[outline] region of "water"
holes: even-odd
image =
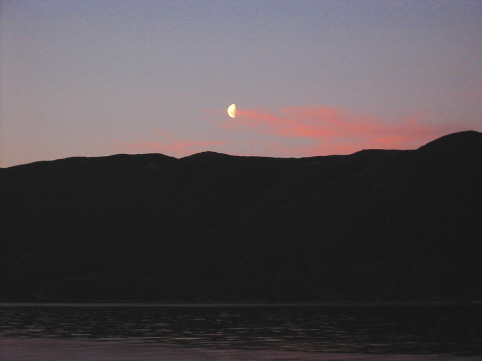
[[[119,305],[6,305],[0,306],[0,360],[187,360],[425,360],[482,360],[482,305],[413,304],[409,305],[398,305],[244,306],[217,305],[213,306]]]

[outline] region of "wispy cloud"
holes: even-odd
[[[181,157],[208,150],[215,150],[232,154],[239,154],[263,156],[296,157],[337,154],[349,154],[365,149],[415,149],[441,136],[457,131],[470,129],[461,123],[444,124],[427,122],[429,115],[400,118],[389,118],[374,114],[350,111],[341,107],[325,106],[292,106],[273,111],[255,108],[238,108],[237,117],[220,122],[207,119],[206,129],[210,135],[216,134],[216,138],[200,139],[194,134],[175,136],[160,129],[153,129],[148,139],[139,141],[111,139],[116,152],[135,153],[160,153],[176,157]],[[219,132],[219,126],[223,128],[223,138]],[[210,131],[209,127],[218,127]]]
[[[461,130],[460,126],[450,125],[430,125],[424,124],[416,117],[401,119],[389,119],[374,115],[351,112],[337,107],[325,106],[302,107],[296,106],[281,109],[275,112],[258,109],[238,109],[238,118],[224,122],[222,126],[233,131],[261,132],[284,138],[291,138],[306,139],[305,146],[290,147],[286,146],[281,138],[279,142],[275,140],[273,147],[284,154],[295,155],[313,155],[349,153],[368,148],[403,149],[411,149],[416,148],[431,140],[454,131]]]

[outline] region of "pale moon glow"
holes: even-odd
[[[228,108],[227,111],[228,115],[232,118],[235,118],[236,116],[236,106],[235,104],[231,104]]]

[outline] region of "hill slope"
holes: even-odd
[[[236,156],[207,152],[180,159],[157,154],[115,156],[95,158],[71,158],[0,169],[1,198],[0,263],[0,301],[275,301],[386,300],[482,300],[482,189],[482,133],[463,132],[441,137],[414,151],[365,150],[351,155],[290,159]]]

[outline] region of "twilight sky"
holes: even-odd
[[[0,7],[0,167],[75,156],[101,156],[119,153],[159,153],[180,157],[207,150],[237,155],[292,157],[352,153],[365,148],[414,149],[444,134],[469,129],[482,131],[482,0],[304,0],[202,1],[82,0],[1,0]],[[238,117],[228,118],[226,108],[236,102]]]

